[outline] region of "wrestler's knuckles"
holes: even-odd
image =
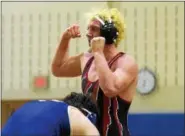
[[[79,25],[73,24],[75,25],[72,25],[66,29],[65,33],[64,31],[64,36],[68,38],[74,38],[82,36],[81,35],[79,29]]]
[[[91,41],[91,46],[97,48],[98,47],[99,48],[103,48],[105,43],[105,38],[101,37],[94,37]]]

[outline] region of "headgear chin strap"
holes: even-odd
[[[101,25],[100,30],[100,35],[105,38],[105,43],[109,45],[109,44],[113,44],[116,39],[118,35],[118,32],[114,24],[111,20],[110,18],[109,21],[103,21],[100,17],[96,16],[95,18],[99,21],[100,21]]]

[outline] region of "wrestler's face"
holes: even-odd
[[[90,45],[91,38],[92,40],[95,36],[96,37],[100,36],[100,29],[101,23],[97,20],[93,20],[89,22],[91,23],[88,24],[87,30],[87,34],[86,35],[88,39],[89,45]]]

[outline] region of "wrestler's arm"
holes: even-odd
[[[69,118],[70,122],[71,136],[77,135],[92,136],[92,135],[95,136],[99,136],[99,133],[96,127],[90,122],[88,118],[87,118],[76,108],[69,106],[68,111]]]
[[[96,70],[97,70],[99,78],[99,84],[103,91],[106,96],[111,97],[118,95],[119,93],[127,88],[137,76],[138,73],[138,69],[137,65],[132,57],[128,56],[123,56],[125,57],[124,60],[122,58],[118,64],[118,67],[113,73],[110,69],[105,58],[103,53],[101,52],[95,52],[94,54]]]
[[[68,53],[68,48],[70,40],[71,39],[68,39],[62,38],[55,55],[53,60],[52,63],[51,71],[52,69],[52,74],[57,77],[73,77],[80,76],[81,74],[81,61],[83,54],[84,53],[78,54],[80,55],[72,56],[70,57]]]

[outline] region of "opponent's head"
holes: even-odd
[[[96,125],[98,116],[99,114],[98,109],[96,105],[89,96],[87,96],[81,93],[72,92],[72,93],[67,96],[63,99],[64,102],[79,109],[92,123]]]
[[[88,29],[87,36],[89,41],[89,43],[91,39],[98,36],[101,36],[105,38],[106,42],[107,45],[112,44],[113,44],[117,47],[122,39],[124,38],[124,30],[125,26],[123,18],[121,14],[116,8],[111,8],[113,9],[104,9],[90,13],[87,14],[88,18]]]

